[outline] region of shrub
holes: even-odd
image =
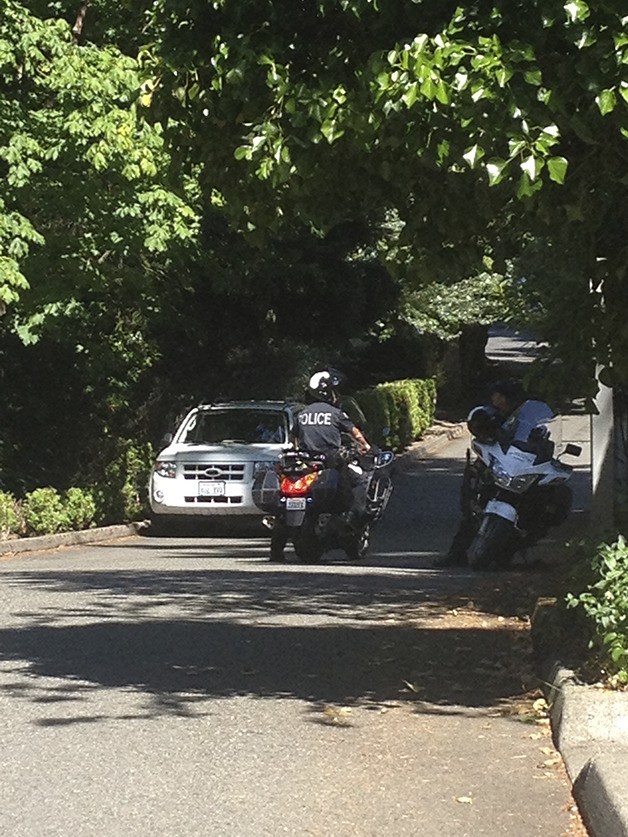
[[[63,499],[63,504],[65,515],[65,525],[68,529],[79,530],[86,529],[95,526],[96,505],[93,494],[88,490],[72,487],[65,492]]]
[[[402,449],[421,436],[434,420],[436,384],[433,379],[406,379],[380,384],[368,390],[358,392],[354,395],[368,421],[372,441],[376,444],[388,446],[398,450]],[[383,432],[388,428],[388,436]]]
[[[22,507],[27,533],[37,535],[54,533],[64,529],[68,525],[63,501],[57,490],[51,487],[37,488],[25,496]]]
[[[149,445],[139,446],[129,440],[119,439],[116,441],[102,475],[98,475],[94,489],[94,497],[96,504],[96,517],[99,523],[117,523],[136,519],[147,512],[148,499],[147,494],[147,487],[153,460],[153,451]]]
[[[16,500],[11,494],[0,491],[0,539],[6,539],[12,534],[17,534],[21,528],[20,523],[20,517]]]
[[[597,656],[603,673],[608,676],[611,685],[628,685],[628,546],[624,537],[620,535],[615,543],[599,545],[591,563],[592,579],[585,591],[578,595],[568,594],[566,598],[567,606],[573,608],[581,608],[590,624],[592,635],[590,647]]]

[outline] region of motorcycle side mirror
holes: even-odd
[[[563,455],[569,455],[577,457],[581,454],[582,450],[581,446],[576,444],[568,443],[563,451]]]
[[[393,461],[394,457],[394,453],[390,451],[381,451],[376,455],[375,462],[376,467],[383,467],[389,464]]]

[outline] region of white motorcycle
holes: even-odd
[[[562,417],[544,422],[533,429],[526,441],[503,442],[494,434],[481,432],[482,422],[473,421],[475,410],[467,422],[473,436],[471,447],[477,458],[473,462],[468,451],[462,494],[462,505],[467,538],[471,532],[472,541],[467,551],[468,565],[477,570],[506,567],[516,553],[525,550],[545,536],[551,527],[559,525],[567,518],[572,504],[572,490],[567,484],[573,473],[573,467],[560,461],[562,455],[580,456],[581,447],[573,444],[562,445]]]

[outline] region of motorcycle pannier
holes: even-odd
[[[266,512],[270,513],[276,511],[279,504],[280,494],[280,485],[278,473],[273,469],[269,469],[259,473],[255,476],[252,491],[252,495],[253,501],[257,507]]]
[[[322,471],[312,488],[312,495],[318,511],[329,512],[333,511],[338,502],[337,492],[338,490],[338,471],[335,469],[327,469]]]

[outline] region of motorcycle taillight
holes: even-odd
[[[303,496],[308,493],[312,485],[318,477],[318,472],[310,472],[296,479],[284,476],[280,485],[281,494],[284,496]]]

